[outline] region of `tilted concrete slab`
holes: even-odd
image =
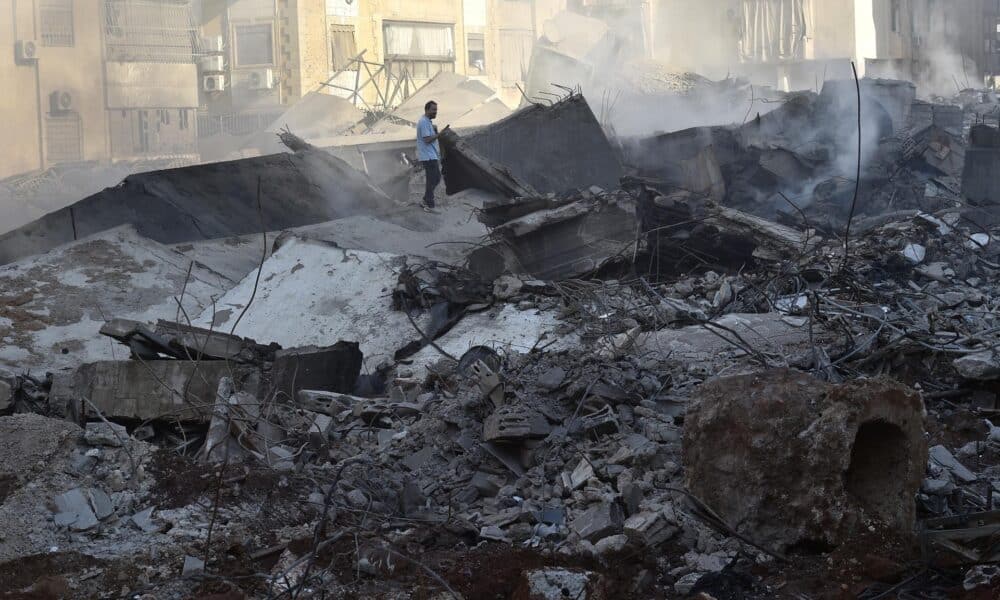
[[[393,205],[391,199],[372,185],[366,176],[323,150],[311,149],[293,154],[281,154],[132,175],[117,186],[93,195],[0,237],[0,264],[49,250],[71,241],[125,224],[132,224],[141,235],[162,243],[171,244],[277,230],[324,222],[344,216],[389,210]],[[258,181],[261,186],[258,206]]]
[[[133,228],[125,226],[72,243],[42,256],[31,258],[0,268],[0,364],[40,372],[74,367],[85,362],[126,358],[129,351],[98,332],[106,320],[118,317],[146,322],[160,319],[184,320],[184,312],[193,317],[211,305],[211,297],[222,295],[234,282],[202,266],[194,264],[185,256],[137,234]],[[176,297],[184,307],[180,312]]]

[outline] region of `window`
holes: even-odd
[[[72,0],[41,0],[39,4],[39,13],[42,46],[71,47],[75,45],[73,10]]]
[[[333,25],[330,28],[331,52],[331,65],[334,70],[338,70],[344,68],[348,65],[350,60],[356,57],[358,53],[355,38],[355,32],[353,26]]]
[[[485,40],[483,34],[476,34],[470,33],[467,37],[468,64],[469,68],[477,70],[480,75],[486,71],[485,63]]]
[[[80,161],[83,159],[82,142],[82,129],[79,115],[75,113],[52,115],[47,115],[45,121],[45,137],[47,162],[51,164]]]
[[[179,128],[182,130],[187,130],[189,127],[189,113],[187,109],[181,109],[178,111],[179,115]]]
[[[891,23],[892,31],[897,33],[900,32],[901,26],[901,0],[891,0]]]
[[[392,23],[384,22],[385,60],[391,78],[401,78],[405,70],[415,80],[429,80],[441,72],[455,72],[454,27],[449,24],[417,23]]]
[[[148,0],[104,0],[105,33],[104,41],[109,61],[129,62],[189,63],[194,61],[193,41],[198,36],[190,1],[168,2],[156,2]]]
[[[500,61],[502,82],[507,85],[511,85],[524,81],[526,78],[529,66],[533,44],[533,36],[531,30],[506,30],[500,32]]]
[[[273,42],[273,24],[238,25],[234,26],[236,55],[234,64],[241,66],[274,65]]]
[[[399,59],[415,59],[453,61],[455,57],[453,27],[447,24],[413,23],[388,23],[384,24],[385,52],[386,58]]]

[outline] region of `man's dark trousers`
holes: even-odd
[[[430,208],[435,208],[435,190],[441,180],[441,174],[440,165],[438,160],[422,161],[426,174],[426,189],[423,201],[426,206]]]

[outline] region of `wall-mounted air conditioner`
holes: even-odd
[[[73,98],[70,92],[62,90],[58,90],[49,93],[50,113],[55,114],[60,114],[68,112],[73,108]]]
[[[15,44],[15,57],[17,62],[22,63],[28,63],[37,61],[37,55],[38,47],[36,42],[32,40],[18,40]]]
[[[201,67],[203,72],[220,72],[225,70],[225,64],[224,57],[220,55],[216,56],[210,56],[202,57],[201,62]]]
[[[202,89],[206,92],[217,92],[224,91],[226,87],[226,79],[224,75],[207,75],[202,77]]]
[[[275,83],[273,70],[269,68],[265,68],[263,69],[257,69],[249,72],[247,80],[249,88],[255,90],[269,90],[274,88]]]

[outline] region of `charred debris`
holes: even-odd
[[[996,202],[1000,132],[977,117],[998,105],[988,94],[969,92],[940,105],[922,102],[906,81],[828,82],[821,91],[790,94],[741,123],[623,139],[607,133],[579,92],[549,104],[531,104],[489,125],[444,136],[447,193],[441,214],[426,216],[409,205],[411,170],[382,181],[286,130],[281,137],[292,153],[144,174],[0,237],[3,353],[0,389],[0,588],[48,597],[209,598],[798,598],[981,597],[1000,586],[1000,510],[1000,324],[1000,251]]]

